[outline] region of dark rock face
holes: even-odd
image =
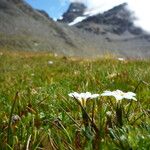
[[[92,16],[87,17],[87,19],[83,20],[83,21],[76,24],[74,26],[96,34],[100,34],[105,35],[103,34],[111,33],[115,34],[120,35],[126,32],[128,32],[134,35],[139,35],[143,34],[144,30],[143,32],[142,29],[134,26],[133,21],[135,19],[133,16],[132,12],[127,9],[127,4],[125,3],[122,4],[117,6],[101,14],[99,14]],[[76,18],[80,16],[84,16],[84,12],[86,8],[84,5],[85,4],[77,3],[71,3],[67,11],[67,12],[64,13],[63,18],[62,20],[59,20],[60,22],[67,23],[67,24],[71,22]]]
[[[66,23],[70,23],[71,22],[76,18],[79,16],[83,15],[84,11],[85,11],[86,7],[84,4],[80,3],[71,3],[67,11],[67,12],[64,13],[62,17],[64,18],[62,20],[58,20],[58,21]]]
[[[83,28],[88,31],[93,32],[97,34],[99,34],[102,32],[99,31],[103,29],[100,28],[101,24],[104,27],[102,33],[108,32],[109,32],[120,35],[127,31],[131,33],[132,34],[138,35],[144,33],[141,31],[143,30],[139,28],[134,26],[133,21],[134,19],[131,12],[126,8],[127,4],[125,3],[111,9],[107,11],[102,14],[100,14],[93,16],[89,17],[76,25],[79,28]],[[96,27],[95,25],[96,23],[97,25]],[[93,23],[94,25],[92,25]]]

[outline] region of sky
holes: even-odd
[[[89,10],[92,9],[98,9],[98,7],[101,11],[102,12],[112,8],[113,7],[122,3],[127,2],[129,6],[129,9],[134,12],[134,14],[137,19],[134,23],[135,23],[135,25],[139,26],[146,30],[150,32],[150,16],[149,18],[150,11],[149,7],[150,5],[150,1],[148,0],[24,0],[27,2],[33,7],[39,9],[45,10],[54,20],[60,18],[64,12],[68,9],[70,2],[81,2],[85,4],[88,8]]]
[[[42,10],[45,10],[49,15],[50,16],[54,19],[57,19],[61,17],[64,12],[68,9],[69,5],[69,0],[24,0],[28,3],[34,8]]]

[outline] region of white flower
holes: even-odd
[[[13,124],[14,123],[15,123],[21,120],[21,118],[17,115],[15,115],[13,114],[11,119]]]
[[[31,94],[34,95],[38,93],[37,90],[33,89],[31,89]]]
[[[32,72],[31,76],[35,76],[34,72],[33,74]]]
[[[112,114],[112,112],[111,111],[107,111],[106,114],[107,116],[111,116]]]
[[[90,99],[93,99],[99,97],[99,94],[91,94],[90,92],[82,93],[73,92],[73,93],[68,94],[69,96],[74,98],[80,101],[80,103],[84,106],[86,106],[86,101]]]
[[[59,55],[56,53],[54,53],[54,57],[57,57]]]
[[[103,96],[114,96],[117,101],[119,101],[123,99],[127,99],[132,100],[130,99],[137,101],[136,97],[135,99],[136,94],[132,92],[127,92],[127,93],[120,91],[122,90],[117,90],[115,91],[103,91],[105,92],[100,95]]]
[[[123,58],[118,58],[119,61],[125,61],[125,59]]]
[[[53,61],[48,61],[48,65],[49,65],[53,64]]]

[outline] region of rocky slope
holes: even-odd
[[[23,0],[0,0],[0,49],[25,50],[40,51],[44,50],[69,56],[100,56],[104,54],[109,53],[124,57],[137,57],[141,58],[150,57],[150,36],[140,29],[134,26],[129,12],[124,8],[125,4],[116,7],[104,13],[93,16],[87,16],[83,21],[78,23],[73,26],[68,26],[67,24],[73,21],[77,18],[84,15],[86,8],[83,4],[77,3],[71,4],[67,12],[63,15],[63,19],[58,22],[54,22],[44,11],[34,9]]]
[[[64,25],[56,23],[50,18],[48,16],[45,12],[33,9],[33,8],[24,1],[22,0],[0,0],[0,48],[10,49],[27,50],[35,50],[33,51],[42,50],[46,50],[51,51],[57,53],[68,55],[75,55],[75,53],[79,55],[80,55],[80,53],[86,54],[84,50],[86,49],[82,50],[82,46],[81,46],[84,41],[83,42],[82,38],[77,37],[78,33],[73,31],[69,28]]]
[[[93,45],[95,45],[95,49],[99,49],[104,52],[104,51],[110,53],[120,54],[129,57],[141,57],[150,56],[150,42],[149,44],[150,39],[150,35],[140,28],[135,26],[134,23],[134,19],[135,19],[132,13],[132,12],[127,9],[127,5],[128,4],[124,3],[111,9],[103,13],[99,13],[94,15],[91,15],[89,11],[88,13],[84,12],[76,17],[72,22],[78,18],[84,17],[86,18],[81,21],[80,21],[73,25],[75,27],[79,29],[83,32],[89,33],[89,36],[91,36],[91,40],[89,41],[92,41]],[[72,12],[72,10],[68,10],[65,15],[62,21],[67,24],[71,25],[70,17],[69,19],[65,16],[67,16],[67,12]],[[73,9],[70,6],[69,9]],[[97,44],[99,45],[97,48]]]

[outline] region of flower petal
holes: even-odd
[[[127,92],[126,94],[133,96],[136,96],[136,94],[132,92]]]
[[[128,92],[126,93],[120,90],[118,90],[114,91],[110,92],[112,91],[103,91],[105,92],[100,95],[103,96],[114,96],[117,101],[120,100],[125,99],[129,99],[132,100],[130,99],[137,101],[136,97],[135,99],[136,94],[132,92]]]
[[[91,95],[91,98],[95,98],[99,97],[99,94],[95,94]]]
[[[113,96],[113,93],[110,91],[105,91],[100,95],[103,96]]]
[[[80,93],[80,94],[76,92],[68,94],[70,97],[74,97],[79,100],[86,100],[96,98],[100,95],[98,94],[92,94],[89,92],[84,93]]]
[[[125,100],[126,99],[132,100],[130,99],[137,101],[137,100],[134,96],[127,93],[125,93],[124,96]]]

